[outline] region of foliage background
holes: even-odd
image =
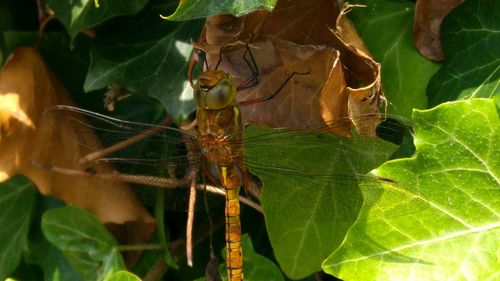
[[[430,205],[423,213],[410,217],[389,217],[380,223],[377,218],[386,218],[386,210],[364,207],[361,216],[348,234],[342,246],[322,264],[326,272],[347,280],[376,276],[382,280],[422,279],[481,280],[498,278],[498,255],[494,251],[500,247],[498,230],[500,220],[498,180],[499,176],[498,147],[498,115],[495,103],[500,77],[500,16],[493,0],[467,1],[446,18],[441,29],[442,43],[446,59],[443,63],[430,62],[419,55],[412,43],[413,3],[408,1],[371,1],[363,1],[369,8],[355,10],[349,15],[377,61],[382,64],[382,80],[392,113],[411,119],[412,109],[428,109],[443,104],[434,111],[414,113],[417,156],[381,167],[376,172],[392,178],[396,174],[403,174],[401,181],[417,177],[406,170],[441,175],[428,179],[428,184],[419,183],[424,190]],[[79,106],[103,113],[102,98],[106,85],[116,83],[137,94],[119,104],[113,115],[125,119],[157,124],[166,111],[179,122],[191,113],[194,105],[186,75],[191,39],[196,39],[203,25],[203,17],[224,12],[244,14],[259,6],[273,7],[275,1],[247,1],[258,4],[252,6],[210,5],[192,8],[187,0],[171,18],[177,22],[163,20],[158,15],[172,15],[178,6],[175,1],[139,0],[131,2],[114,1],[100,2],[101,8],[95,9],[93,1],[82,0],[72,4],[62,1],[50,0],[45,3],[61,16],[73,11],[73,17],[59,16],[60,23],[51,22],[39,45],[40,53],[67,88]],[[61,252],[57,232],[52,237],[46,227],[70,214],[72,219],[92,222],[84,225],[99,225],[88,215],[72,209],[54,209],[63,205],[54,198],[39,196],[25,179],[17,177],[0,186],[1,229],[0,234],[0,278],[11,276],[24,280],[96,280],[91,265],[84,264],[77,270],[69,265],[68,259],[85,259],[79,254],[95,251],[94,255],[106,260],[104,268],[116,270],[124,268],[116,255],[116,243],[103,228],[88,229],[105,247],[100,249],[80,240],[76,243],[80,248]],[[38,26],[36,8],[33,1],[5,1],[0,4],[0,61],[4,61],[14,47],[33,44]],[[280,262],[282,269],[288,267],[285,261],[276,261],[267,234],[263,217],[250,209],[244,209],[243,231],[248,234],[258,256],[250,268],[265,267],[276,280],[303,278],[300,274],[285,270],[286,278],[274,265]],[[183,261],[178,262],[180,270],[170,270],[164,280],[193,280],[202,276],[209,251],[196,251],[195,269],[187,269]],[[141,277],[150,270],[160,257],[157,252],[148,252],[133,271]],[[183,214],[167,219],[171,241],[182,236]],[[401,252],[384,254],[382,260],[365,258],[385,252],[372,245],[394,249],[405,248]],[[91,39],[78,32],[94,27],[98,37]],[[418,247],[403,248],[416,241],[434,241]],[[472,161],[466,151],[457,152],[464,143],[472,149]],[[258,274],[248,280],[271,280]],[[365,246],[366,239],[366,233],[371,233],[371,244]],[[462,103],[441,104],[456,100],[470,100]],[[470,98],[492,98],[488,101],[475,101]],[[206,240],[197,248],[209,249]],[[220,228],[213,237],[224,237]],[[215,247],[221,249],[224,243],[219,239]],[[399,236],[390,234],[398,231],[407,234]],[[452,168],[463,173],[453,175]],[[432,275],[438,270],[443,276]],[[128,278],[117,276],[116,281]],[[412,277],[412,269],[419,273]],[[303,280],[315,280],[312,276]]]

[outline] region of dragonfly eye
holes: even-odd
[[[224,78],[219,81],[219,83],[210,89],[205,93],[205,107],[209,109],[215,110],[223,108],[228,105],[232,103],[235,97],[236,93],[236,86],[233,81],[229,78]]]
[[[198,106],[206,108],[215,110],[220,109],[232,103],[236,94],[236,86],[233,81],[229,78],[224,78],[219,81],[216,85],[209,89],[205,89],[202,87],[195,87],[194,92],[194,97]]]
[[[236,94],[237,88],[230,75],[221,70],[205,71],[199,78],[194,87],[194,97],[198,107],[214,110],[222,109],[232,103]]]

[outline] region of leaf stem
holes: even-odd
[[[151,250],[160,250],[164,248],[165,247],[161,244],[138,244],[136,245],[119,245],[116,247],[118,250],[119,251],[132,251]]]

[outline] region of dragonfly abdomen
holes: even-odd
[[[240,204],[238,199],[239,187],[235,189],[226,189],[226,256],[227,274],[230,281],[236,281],[243,280],[243,254],[241,246],[241,234],[240,211]]]
[[[226,192],[225,220],[226,222],[226,260],[228,279],[230,281],[238,281],[243,280],[243,256],[241,244],[241,231],[239,197],[240,181],[239,176],[234,168],[225,167],[221,167],[221,174],[222,184]]]

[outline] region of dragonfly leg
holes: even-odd
[[[223,57],[222,53],[224,48],[226,47],[226,45],[222,45],[219,50],[219,58],[217,63],[214,69],[217,70],[219,66],[222,61]]]
[[[184,185],[184,182],[179,180],[175,178],[166,178],[144,175],[137,175],[123,174],[115,172],[111,173],[101,173],[91,169],[91,168],[84,170],[71,169],[50,165],[52,164],[40,163],[35,161],[31,161],[34,166],[53,171],[58,173],[75,176],[80,176],[93,177],[106,180],[123,182],[147,185],[165,188],[176,188]]]
[[[196,181],[194,176],[191,180],[190,186],[189,199],[189,205],[187,222],[186,229],[186,249],[187,265],[191,268],[193,264],[192,245],[193,245],[192,240],[193,242],[192,236],[194,220],[194,212],[196,200]]]
[[[190,57],[188,68],[188,79],[192,87],[194,88],[195,84],[193,81],[193,73],[195,64],[202,60],[201,64],[200,62],[200,66],[203,70],[203,63],[205,66],[205,70],[209,70],[208,62],[205,56],[201,57],[202,50],[195,47],[194,47]]]
[[[243,101],[238,103],[239,106],[245,106],[254,104],[270,100],[280,93],[281,91],[292,78],[296,75],[305,75],[311,73],[309,72],[292,72],[287,78],[273,94],[250,100]]]
[[[259,70],[254,57],[251,51],[248,43],[247,42],[243,58],[249,67],[252,72],[252,75],[245,81],[237,87],[237,91],[243,90],[257,85],[259,84],[259,77],[260,75]]]

